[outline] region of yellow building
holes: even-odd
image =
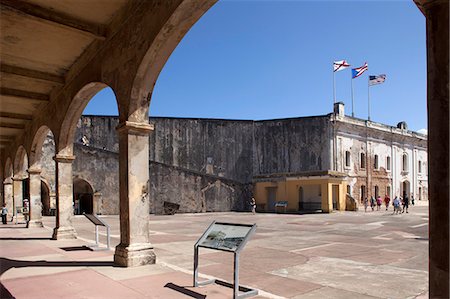
[[[311,172],[275,174],[256,176],[254,179],[254,195],[256,202],[258,211],[274,212],[286,205],[286,211],[291,212],[312,211],[319,210],[329,213],[334,210],[338,210],[342,211],[346,209],[346,192],[347,186],[344,173],[332,171],[318,171]]]

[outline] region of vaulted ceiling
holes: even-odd
[[[54,0],[0,0],[0,148],[4,148],[13,141],[16,137],[24,132],[27,123],[31,121],[34,113],[49,101],[51,93],[65,84],[71,68],[80,56],[89,49],[92,44],[104,40],[110,33],[110,25],[121,10],[125,8],[128,0],[98,0],[94,1]]]

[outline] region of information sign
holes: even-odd
[[[215,283],[225,286],[229,286],[233,288],[233,299],[241,299],[257,295],[258,291],[257,290],[239,286],[239,256],[240,252],[256,229],[256,225],[217,222],[213,221],[194,246],[194,287]],[[199,247],[231,252],[234,254],[234,282],[232,284],[215,279],[204,281],[198,281]]]
[[[200,240],[199,246],[202,247],[222,250],[229,251],[235,251],[239,248],[250,232],[254,225],[249,225],[226,223],[219,223],[215,222],[212,225],[202,237]]]

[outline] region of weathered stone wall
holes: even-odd
[[[152,213],[161,214],[163,211],[163,205],[164,201],[180,204],[180,212],[186,212],[190,213],[205,212],[248,211],[250,207],[248,203],[251,196],[251,184],[244,184],[215,176],[185,170],[178,167],[172,167],[151,161],[150,168],[150,200],[151,204],[150,209]]]
[[[80,144],[74,144],[74,153],[76,157],[73,163],[73,172],[74,180],[78,178],[83,179],[91,185],[94,193],[98,193],[101,195],[97,204],[98,213],[105,214],[119,214],[119,164],[118,153],[113,152],[89,146],[84,146]]]
[[[329,117],[325,116],[318,116],[316,117],[309,117],[263,121],[255,122],[255,130],[254,135],[255,141],[254,150],[255,148],[253,171],[255,175],[278,173],[330,170],[330,144],[331,134]]]
[[[206,119],[160,118],[150,118],[150,123],[154,124],[155,130],[150,136],[150,160],[155,162],[222,177],[245,183],[252,181],[253,145],[253,121]]]

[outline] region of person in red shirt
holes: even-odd
[[[390,203],[390,199],[389,195],[386,194],[384,200],[385,205],[386,207],[386,211],[388,211],[389,203]]]

